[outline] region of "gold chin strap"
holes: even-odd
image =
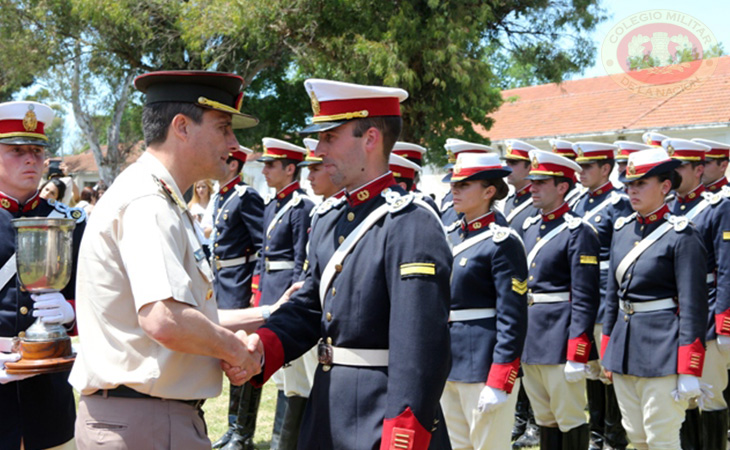
[[[315,116],[312,120],[313,123],[330,122],[332,121],[347,120],[359,118],[366,118],[369,114],[368,110],[362,110],[358,111],[333,115],[323,116]]]
[[[240,111],[232,107],[216,101],[211,100],[201,96],[198,99],[198,104],[208,107],[227,112],[234,114],[240,114]]]

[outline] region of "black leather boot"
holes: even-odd
[[[602,450],[604,442],[605,410],[605,386],[600,380],[587,380],[586,385],[587,396],[589,412],[590,434],[590,450]]]
[[[561,450],[563,447],[563,434],[558,427],[545,427],[539,426],[539,445],[541,450]]]
[[[702,424],[703,444],[705,450],[727,450],[727,427],[729,414],[727,409],[713,411],[702,411]]]
[[[278,450],[296,450],[297,446],[299,433],[304,412],[308,399],[305,397],[293,396],[287,398],[287,406],[281,429],[281,433],[278,448]]]
[[[254,450],[254,440],[256,420],[261,396],[261,389],[253,387],[250,383],[246,383],[241,391],[241,394],[236,422],[232,428],[232,432],[228,441],[222,448],[222,450]]]
[[[589,446],[589,442],[590,428],[589,424],[585,424],[578,427],[574,428],[563,434],[562,439],[562,450],[587,450]]]
[[[228,422],[229,428],[219,439],[212,444],[213,449],[221,448],[227,444],[231,436],[238,412],[241,394],[243,386],[235,386],[231,384],[230,386],[229,395]]]
[[[699,409],[700,408],[696,407],[695,408],[686,410],[685,420],[682,425],[680,431],[680,436],[681,448],[684,450],[703,450],[702,435],[702,422]]]
[[[620,410],[613,385],[606,385],[605,391],[606,395],[606,404],[604,442],[604,450],[625,450],[628,444],[626,433],[621,422],[622,418]]]
[[[522,384],[520,384],[515,410],[515,421],[513,426],[511,440],[515,441],[524,434],[529,421],[530,411],[529,413],[530,404],[524,388]]]
[[[287,398],[283,390],[277,390],[277,398],[274,421],[270,450],[278,450],[282,425],[284,417],[286,413],[287,402]]]

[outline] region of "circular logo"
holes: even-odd
[[[682,12],[667,10],[650,10],[634,14],[617,23],[609,32],[601,47],[601,59],[606,71],[619,85],[636,93],[650,97],[665,97],[696,88],[713,74],[717,64],[712,58],[718,43],[710,29],[699,20]]]

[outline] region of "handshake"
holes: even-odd
[[[229,379],[232,384],[237,386],[245,383],[253,377],[261,372],[264,352],[263,345],[257,333],[248,335],[243,331],[237,331],[234,336],[238,342],[236,344],[237,349],[233,354],[231,358],[221,360],[221,368]]]

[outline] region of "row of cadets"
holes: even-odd
[[[212,200],[211,264],[214,275],[213,288],[219,309],[236,309],[249,307],[252,294],[252,280],[263,237],[263,225],[264,203],[258,192],[243,182],[241,174],[248,155],[253,153],[251,149],[239,145],[238,150],[230,152],[226,162],[227,168],[226,174],[218,180],[220,188]],[[252,448],[256,421],[262,391],[247,383],[242,386],[230,385],[228,416],[228,429],[220,439],[213,443],[213,448],[222,448],[226,450]]]
[[[577,153],[573,147],[573,143],[567,140],[557,139],[548,139],[551,146],[552,152],[573,161],[575,161],[577,157]],[[565,195],[565,200],[569,207],[573,208],[579,198],[586,190],[578,181],[577,174],[573,181],[573,188]]]
[[[674,170],[681,162],[671,159],[663,148],[653,148],[629,154],[627,169],[619,178],[625,185],[635,214],[616,222],[611,250],[601,351],[606,374],[612,379],[629,441],[638,449],[661,448],[680,448],[680,429],[689,400],[701,394],[700,384],[705,354],[704,342],[707,331],[707,304],[706,267],[707,255],[700,234],[687,218],[672,214],[664,200],[670,191],[679,187],[679,177]]]
[[[461,221],[462,237],[453,250],[454,261],[452,271],[450,325],[452,366],[441,400],[452,447],[460,449],[509,449],[517,394],[520,383],[517,378],[527,325],[527,266],[524,246],[518,235],[510,228],[496,224],[493,203],[507,196],[508,187],[502,178],[510,173],[510,169],[501,165],[499,158],[495,153],[478,154],[462,153],[458,157],[451,180],[455,211],[464,215]]]
[[[416,173],[410,190],[414,192],[420,192],[417,187],[417,185],[420,180],[420,169],[423,165],[423,158],[426,152],[426,148],[419,145],[407,142],[398,141],[394,145],[391,154],[393,154],[402,157],[411,162],[419,167],[419,171]]]
[[[537,150],[537,148],[525,142],[515,139],[505,140],[506,150],[504,158],[506,165],[512,169],[511,173],[507,177],[507,182],[514,187],[514,192],[509,195],[504,202],[503,213],[508,224],[521,236],[523,232],[523,224],[525,220],[538,214],[538,210],[532,205],[532,195],[530,191],[532,184],[528,177],[531,166],[529,155],[530,150]]]
[[[492,151],[492,148],[486,145],[468,142],[460,139],[452,138],[448,138],[444,146],[447,151],[448,157],[448,163],[444,168],[449,171],[442,181],[448,183],[459,153],[486,153]],[[448,229],[459,221],[459,216],[453,209],[453,197],[450,191],[442,198],[440,207],[441,213],[441,219],[444,226]]]
[[[584,190],[583,194],[577,197],[573,209],[574,213],[592,226],[597,233],[600,243],[600,302],[593,334],[594,342],[600,343],[601,329],[605,307],[605,298],[609,261],[609,256],[615,223],[619,218],[628,216],[633,212],[627,195],[620,189],[614,187],[609,178],[614,168],[615,159],[618,149],[618,145],[596,142],[575,142],[573,146],[577,162],[581,167],[579,178]],[[625,431],[621,425],[621,416],[612,386],[604,376],[599,379],[587,379],[587,396],[590,414],[591,448],[602,449],[604,442],[612,449],[625,449],[627,444]],[[602,373],[597,356],[597,349],[593,349],[590,364],[596,365],[594,373]]]
[[[706,344],[707,358],[702,374],[702,381],[710,386],[713,397],[703,402],[702,414],[693,402],[687,412],[687,417],[682,427],[682,438],[705,448],[717,448],[726,445],[727,435],[724,425],[728,423],[727,405],[722,394],[728,383],[727,367],[730,362],[730,299],[728,295],[730,284],[730,250],[727,241],[723,241],[723,233],[730,234],[730,203],[726,195],[708,193],[702,181],[704,172],[706,155],[712,148],[700,142],[668,138],[662,141],[662,145],[672,159],[682,163],[675,169],[682,179],[675,191],[675,198],[668,204],[672,214],[686,217],[695,225],[701,236],[707,253],[707,281],[709,315],[706,332]]]
[[[258,277],[258,293],[255,305],[272,306],[290,286],[301,278],[304,268],[310,223],[310,213],[314,205],[301,188],[299,182],[300,168],[298,164],[305,160],[307,149],[282,140],[271,138],[262,138],[264,151],[259,160],[264,163],[263,174],[269,187],[275,189],[275,195],[268,203],[265,209],[263,226],[264,234],[261,253],[256,270]],[[274,378],[278,391],[277,402],[272,439],[272,447],[276,448],[280,445],[288,449],[289,442],[281,442],[283,427],[287,415],[302,411],[307,398],[297,397],[291,406],[299,411],[288,412],[288,396],[286,390],[288,384],[299,385],[305,381],[299,380],[303,370],[299,365],[304,365],[303,361],[299,360],[278,373]],[[296,434],[287,434],[291,438],[296,442]]]
[[[320,359],[299,435],[299,448],[341,449],[358,448],[409,449],[450,448],[439,404],[449,367],[449,338],[448,334],[449,284],[452,258],[438,217],[430,207],[399,188],[388,169],[388,157],[401,129],[400,104],[407,96],[406,90],[312,79],[304,83],[312,102],[313,122],[302,134],[320,133],[315,155],[323,158],[332,179],[346,189],[346,202],[321,213],[311,233],[307,267],[303,286],[288,302],[271,315],[269,322],[248,338],[264,356],[263,373],[253,380],[261,384],[286,362],[293,360],[318,343]]]
[[[529,274],[528,279],[528,326],[522,365],[524,373],[523,382],[540,429],[540,448],[586,449],[589,444],[589,430],[584,411],[586,405],[585,386],[594,325],[599,303],[599,267],[600,245],[595,230],[571,213],[564,196],[572,189],[576,173],[582,170],[577,163],[554,153],[537,150],[530,150],[531,165],[530,178],[533,184],[531,188],[534,206],[540,209],[540,215],[524,222],[524,236]]]
[[[324,168],[322,158],[315,156],[315,151],[319,141],[311,138],[304,138],[303,142],[308,152],[305,160],[297,164],[301,167],[306,167],[308,171],[307,179],[314,194],[322,197],[322,200],[325,201],[331,198],[334,200],[344,197],[344,190],[340,189],[334,184]],[[314,218],[317,208],[313,208],[311,214]]]
[[[68,383],[68,371],[41,375],[13,375],[6,372],[4,363],[17,361],[21,354],[14,352],[13,339],[23,336],[36,319],[48,324],[63,324],[71,334],[75,334],[75,317],[74,306],[76,273],[80,241],[86,225],[86,216],[83,209],[71,208],[61,203],[40,198],[38,188],[42,176],[46,155],[45,148],[50,144],[44,130],[54,117],[53,109],[44,104],[26,101],[0,103],[0,403],[2,410],[0,430],[0,448],[54,448],[67,449],[74,448],[74,423],[76,416],[73,390]],[[71,279],[61,292],[42,294],[31,294],[21,287],[17,276],[16,253],[16,234],[10,220],[24,217],[72,218],[76,220],[72,248],[73,254]]]
[[[389,168],[393,175],[396,182],[407,192],[411,192],[417,198],[423,201],[433,208],[436,213],[439,214],[439,209],[434,200],[429,196],[415,190],[416,183],[416,179],[422,167],[403,157],[392,152],[389,158]]]
[[[730,145],[723,143],[711,140],[695,138],[691,140],[706,145],[711,148],[705,154],[705,163],[704,172],[702,176],[702,181],[708,191],[714,193],[721,191],[728,184],[728,180],[725,175],[728,168],[728,160],[730,153]]]
[[[620,140],[613,143],[617,146],[615,157],[617,170],[618,174],[625,172],[627,166],[629,155],[638,151],[644,150],[652,148],[652,146],[646,144],[630,141]]]

